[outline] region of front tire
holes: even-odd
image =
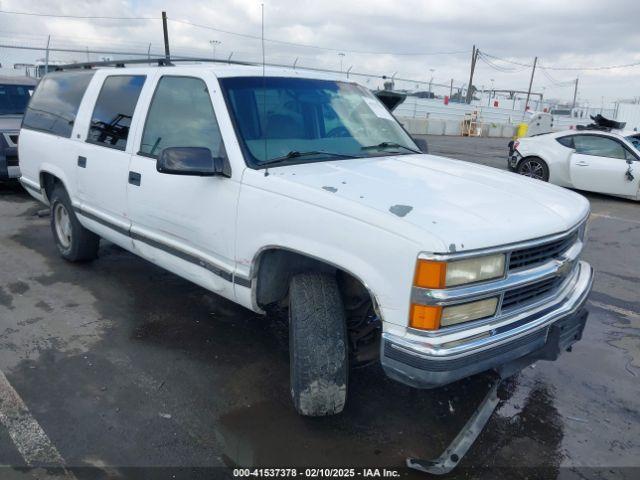
[[[549,169],[545,161],[538,157],[528,157],[520,161],[517,168],[517,173],[528,177],[543,181],[548,182],[549,178]]]
[[[290,375],[292,400],[298,413],[305,416],[322,416],[338,414],[343,410],[347,395],[349,365],[348,360],[346,318],[342,300],[335,277],[326,273],[311,272],[295,275],[291,280],[289,294],[290,348]]]
[[[96,259],[99,245],[99,237],[82,226],[74,213],[68,194],[62,185],[57,184],[54,188],[50,197],[51,213],[50,217],[51,227],[55,242],[61,256],[68,261],[75,262],[87,261]]]

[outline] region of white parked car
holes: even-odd
[[[640,133],[632,131],[612,130],[588,130],[572,130],[521,138],[510,144],[508,165],[511,170],[526,176],[570,188],[619,196],[640,201]]]
[[[592,285],[592,267],[580,260],[589,205],[585,198],[570,191],[486,167],[420,153],[415,143],[374,95],[355,83],[314,78],[311,73],[282,69],[249,66],[214,64],[210,65],[77,69],[47,75],[36,89],[25,117],[19,145],[21,182],[35,198],[51,206],[51,229],[60,254],[70,262],[96,259],[101,237],[255,312],[266,313],[275,306],[288,308],[290,323],[291,393],[296,409],[303,415],[336,414],[345,406],[350,366],[379,360],[390,377],[419,388],[433,388],[485,370],[525,365],[540,358],[553,359],[580,339],[587,315],[584,305]]]

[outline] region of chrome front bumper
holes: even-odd
[[[496,318],[465,330],[457,330],[454,334],[433,336],[408,333],[404,337],[383,332],[381,347],[381,363],[388,376],[407,384],[420,388],[434,388],[486,370],[494,369],[524,357],[531,356],[532,361],[536,360],[535,352],[545,352],[540,358],[549,358],[548,350],[554,346],[548,344],[553,340],[563,350],[579,339],[586,320],[585,304],[593,284],[593,270],[587,262],[579,261],[570,279],[551,300],[507,317]],[[560,340],[556,339],[556,330],[559,330]]]

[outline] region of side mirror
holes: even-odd
[[[197,176],[220,176],[231,177],[231,170],[227,157],[213,157],[209,148],[201,147],[169,147],[162,150],[158,159],[156,166],[158,172],[167,174]]]
[[[427,139],[417,138],[413,138],[414,143],[416,144],[422,153],[427,154],[428,154],[428,144],[426,140]]]

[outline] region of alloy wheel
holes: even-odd
[[[544,168],[541,163],[535,160],[528,160],[521,165],[519,173],[525,176],[536,179],[540,180],[544,180]]]
[[[66,249],[70,247],[72,233],[70,216],[67,210],[63,204],[57,203],[54,208],[54,221],[56,234],[62,247]]]

